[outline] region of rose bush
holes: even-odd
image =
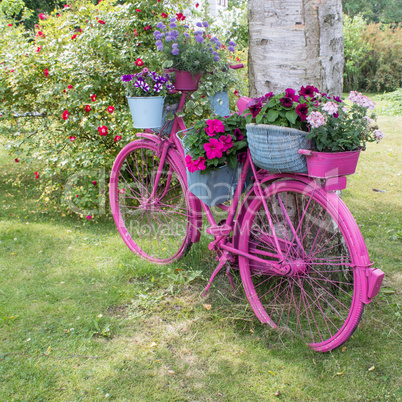
[[[118,151],[135,137],[131,119],[120,77],[124,74],[140,72],[145,66],[151,69],[160,68],[161,62],[154,48],[153,28],[163,12],[171,12],[174,4],[158,0],[130,2],[115,6],[113,0],[104,0],[96,5],[87,0],[73,1],[61,9],[57,9],[39,22],[33,33],[27,32],[11,18],[2,15],[0,27],[0,46],[3,56],[0,70],[1,128],[1,135],[6,138],[6,146],[27,169],[27,173],[37,178],[47,200],[58,199],[64,190],[64,201],[68,208],[80,212],[85,216],[99,206],[98,198],[108,188],[98,179],[98,185],[93,185],[94,177],[109,171]],[[32,119],[15,117],[16,112],[20,114],[36,112],[43,116]],[[18,120],[19,128],[14,125]]]

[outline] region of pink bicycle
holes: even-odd
[[[249,152],[241,170],[239,181],[230,206],[224,204],[217,206],[228,213],[226,219],[216,222],[210,207],[192,194],[187,186],[184,150],[176,134],[186,130],[183,118],[176,116],[169,136],[152,133],[139,133],[139,139],[122,148],[113,166],[110,181],[110,200],[113,216],[119,232],[128,248],[144,259],[159,264],[168,264],[183,257],[193,244],[200,240],[203,211],[210,225],[205,231],[214,237],[208,248],[216,251],[219,264],[213,273],[207,287],[207,291],[217,273],[226,265],[226,271],[233,286],[230,268],[238,268],[247,298],[259,320],[274,328],[279,327],[300,335],[314,351],[325,352],[338,347],[348,340],[358,325],[364,308],[379,291],[384,273],[372,267],[362,235],[352,215],[335,191],[343,188],[344,181],[314,179],[305,174],[280,173],[272,174],[265,170],[256,168]],[[188,93],[183,90],[178,110],[182,110]],[[242,193],[251,173],[253,181],[243,198]]]

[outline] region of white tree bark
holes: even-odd
[[[341,95],[343,83],[343,68],[344,62],[343,53],[342,8],[341,0],[249,0],[248,8],[249,28],[249,76],[250,96],[254,97],[259,96],[271,91],[275,93],[283,92],[287,87],[298,89],[302,86],[314,85],[321,91],[330,95]]]

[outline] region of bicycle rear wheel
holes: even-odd
[[[110,202],[114,220],[123,239],[129,248],[143,258],[157,264],[167,264],[179,259],[184,256],[191,246],[192,231],[193,229],[190,220],[190,206],[185,179],[173,150],[169,150],[160,171],[160,177],[155,192],[153,192],[156,178],[161,159],[158,152],[158,145],[148,140],[137,140],[124,147],[117,157],[112,169],[110,184]]]
[[[264,190],[264,197],[275,230],[270,227],[262,200],[257,198],[251,202],[243,221],[240,243],[240,249],[267,261],[267,263],[260,263],[245,257],[239,256],[241,277],[247,298],[260,321],[275,327],[280,327],[302,336],[312,349],[321,352],[326,352],[340,346],[352,335],[360,320],[364,306],[361,300],[361,289],[360,276],[365,273],[361,266],[367,266],[369,262],[367,251],[357,225],[348,209],[337,196],[297,181],[289,180],[274,183]],[[277,275],[269,267],[270,261],[281,262],[281,257],[276,247],[273,233],[275,231],[283,257],[283,265],[290,269],[286,275]]]

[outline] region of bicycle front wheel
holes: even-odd
[[[313,350],[325,352],[340,346],[351,336],[359,322],[364,306],[361,300],[361,291],[360,275],[365,274],[360,267],[369,264],[367,251],[356,223],[344,203],[334,194],[328,194],[320,188],[314,188],[301,182],[289,180],[274,183],[264,190],[265,207],[261,198],[254,199],[250,204],[243,221],[240,243],[240,250],[265,260],[267,264],[244,257],[239,258],[241,276],[246,295],[255,313],[261,322],[301,335]],[[288,273],[280,275],[270,269],[270,262],[282,262],[282,266],[287,268]],[[270,223],[266,213],[267,208],[272,221]]]
[[[112,169],[110,184],[110,202],[114,220],[123,239],[130,249],[144,259],[160,264],[167,264],[179,259],[184,256],[191,246],[192,228],[190,220],[190,204],[185,180],[174,151],[169,150],[162,165],[158,150],[158,145],[148,140],[137,140],[124,147],[117,157]],[[160,176],[156,184],[158,172]]]

